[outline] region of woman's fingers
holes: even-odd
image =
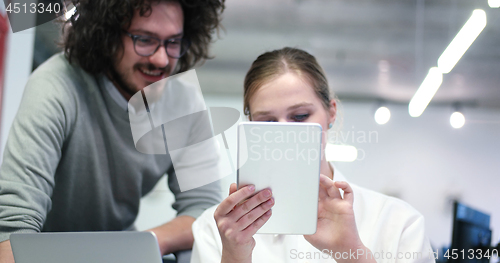
[[[332,180],[328,177],[322,174],[320,174],[320,183],[322,188],[323,186],[327,193],[330,198],[342,198],[338,189],[335,185],[333,180]]]
[[[233,210],[235,206],[249,197],[255,192],[255,188],[253,185],[249,185],[242,188],[236,191],[231,194],[219,204],[218,208],[217,208],[215,213],[218,214],[225,216]],[[232,185],[230,187],[230,192],[234,189]]]
[[[321,181],[321,175],[323,174],[320,174],[320,179],[319,196],[319,200],[322,200],[328,197],[328,194],[326,188],[322,186]]]
[[[344,194],[343,196],[344,200],[347,200],[352,206],[354,199],[353,191],[351,187],[347,182],[343,181],[337,181],[333,184],[335,184],[335,186],[343,190]]]
[[[252,236],[268,221],[272,214],[272,210],[268,209],[270,210],[268,210],[251,224],[242,231],[244,235],[248,236]]]
[[[257,207],[271,199],[272,195],[271,191],[268,189],[264,189],[242,203],[236,206],[229,214],[229,216],[233,217],[236,221],[247,214],[251,211],[257,208]],[[254,218],[255,219],[258,217]]]
[[[237,185],[234,183],[233,182],[230,186],[229,195],[230,195],[237,191]]]
[[[236,191],[236,185],[232,184],[230,187],[230,195],[225,199],[219,205],[214,214],[221,237],[231,240],[246,240],[252,237],[269,218],[271,214],[271,208],[274,204],[271,191],[269,189],[265,189],[256,193],[253,186],[246,186]]]
[[[329,197],[334,198],[342,198],[339,189],[342,189],[344,193],[343,195],[343,199],[347,201],[351,204],[353,204],[354,198],[353,191],[351,187],[347,182],[343,181],[334,181],[329,178],[326,176],[321,174],[320,177],[320,181],[321,185],[326,191]],[[322,193],[320,191],[320,199],[321,197]]]
[[[247,228],[249,226],[254,223],[261,217],[271,209],[274,204],[274,200],[275,199],[271,198],[266,201],[253,208],[248,212],[244,214],[237,220],[238,228],[242,230]],[[256,197],[251,197],[254,198]]]

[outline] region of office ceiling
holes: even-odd
[[[342,100],[381,100],[396,103],[408,103],[430,68],[437,65],[437,59],[476,8],[482,8],[487,14],[487,26],[456,66],[445,78],[432,103],[446,104],[459,103],[467,105],[486,107],[500,107],[500,9],[490,9],[486,0],[278,0],[269,1],[262,0],[227,0],[227,8],[224,14],[223,23],[226,29],[212,48],[216,58],[204,65],[199,71],[199,76],[204,92],[241,94],[243,78],[251,63],[260,53],[285,46],[300,47],[314,54],[327,73],[332,88]]]
[[[225,30],[220,32],[220,38],[212,45],[212,52],[215,57],[197,70],[204,94],[224,94],[241,95],[243,79],[252,61],[261,53],[286,46],[299,47],[315,55],[327,73],[332,88],[340,99],[360,101],[385,101],[391,103],[408,103],[430,68],[437,65],[437,59],[477,7],[486,11],[488,25],[452,71],[444,76],[442,85],[431,104],[451,105],[455,103],[476,107],[500,108],[500,9],[490,9],[486,0],[253,0],[226,0],[223,22]],[[37,31],[38,50],[53,51],[54,31],[42,26]]]

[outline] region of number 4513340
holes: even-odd
[[[48,5],[44,5],[44,3],[32,3],[28,5],[27,3],[22,4],[18,3],[9,3],[6,9],[6,12],[18,14],[19,13],[33,13],[31,14],[38,13],[43,13],[47,12],[50,13],[55,12],[53,13],[58,13],[61,11],[61,7],[59,3],[53,3],[55,4],[49,3]]]
[[[494,255],[498,255],[498,250],[494,249],[490,251],[489,249],[484,251],[480,249],[468,249],[466,252],[465,249],[460,250],[456,249],[451,249],[451,253],[449,249],[445,252],[444,257],[448,259],[458,259],[459,257],[462,259],[478,259],[486,258],[488,259]]]

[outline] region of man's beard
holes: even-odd
[[[110,76],[112,81],[116,83],[120,88],[131,96],[132,96],[140,90],[141,90],[146,87],[136,87],[132,82],[128,81],[126,77],[122,74],[117,71],[116,70],[113,66],[110,70]],[[168,77],[170,72],[171,72],[171,68],[169,64],[164,68],[160,69],[151,64],[137,64],[135,65],[134,65],[133,69],[139,71],[139,68],[146,68],[151,71],[156,70],[162,70],[164,73],[166,77]]]

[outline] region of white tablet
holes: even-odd
[[[270,219],[266,223],[257,233],[264,234],[312,234],[316,232],[321,151],[321,128],[320,124],[306,123],[251,122],[240,122],[238,129],[238,168],[237,179],[238,189],[249,184],[255,185],[257,191],[267,188],[271,189],[275,202]]]

